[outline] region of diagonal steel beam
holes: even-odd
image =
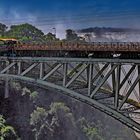
[[[49,63],[45,63],[46,65],[50,67],[51,70],[55,68],[59,63],[55,63],[52,65],[47,64]],[[63,76],[63,74],[59,71],[56,70],[57,73]],[[49,69],[48,73],[50,71]],[[46,71],[46,73],[47,73],[47,72]]]
[[[74,74],[78,72],[78,70],[84,65],[81,63],[79,64],[75,67],[70,64],[69,66],[73,69],[68,73],[68,77],[70,77]],[[81,78],[85,81],[87,81],[83,75],[80,75]]]
[[[100,75],[101,77],[101,75],[105,69],[109,66],[109,64],[105,64],[101,70],[97,69],[96,64],[95,67],[98,72],[94,77],[92,80],[93,83],[95,83],[93,82],[99,78]]]
[[[140,73],[134,82],[125,96],[120,104],[120,106],[118,107],[119,111],[127,100],[133,90],[139,81],[140,79]]]
[[[93,97],[97,92],[100,88],[105,82],[109,77],[115,69],[117,66],[118,65],[114,65],[104,78],[102,80],[99,84],[93,91],[90,97],[93,98]]]
[[[24,71],[19,75],[23,76],[33,69],[35,67],[39,64],[37,63],[35,63],[30,66]]]
[[[109,67],[108,67],[103,70],[104,71],[96,78],[100,78],[98,77],[100,76],[103,80],[105,73],[107,73]],[[113,87],[111,87],[109,82],[107,80],[106,82],[106,86],[105,84],[106,88],[108,88],[111,92],[112,88]],[[97,67],[95,64],[95,67],[96,71],[100,71],[99,64]]]
[[[62,66],[62,64],[57,64],[57,66],[52,69],[47,75],[42,78],[42,80],[45,80],[50,76]]]
[[[4,73],[16,64],[16,62],[13,62],[4,69],[0,72],[2,75]]]
[[[66,87],[69,87],[74,81],[74,80],[78,78],[82,72],[86,69],[88,65],[86,64],[84,65],[83,63],[83,66],[80,71],[73,76],[71,80],[67,83]]]
[[[135,69],[136,65],[133,65],[123,80],[120,85],[120,90],[124,84],[127,80],[133,71]]]
[[[80,64],[79,64],[75,67],[73,67],[70,63],[69,65],[72,69],[68,74],[69,78],[70,77],[75,73],[77,73],[77,69],[81,68],[83,65],[81,62]]]
[[[129,86],[132,86],[132,83],[131,82],[135,74],[136,68],[135,71],[132,72],[130,76],[127,80],[127,84],[124,91],[125,94],[123,95],[125,95]],[[139,102],[139,96],[135,88],[133,91],[133,92],[138,100]],[[122,67],[123,69],[122,70],[124,74],[125,76],[126,74],[126,72],[124,68]]]

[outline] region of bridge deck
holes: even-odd
[[[108,59],[106,58],[104,59],[98,58],[99,59],[95,58],[73,58],[57,57],[0,57],[1,62],[3,59],[4,61],[8,59],[9,60],[20,61],[18,60],[27,61],[41,62],[52,61],[71,62],[81,62],[94,63],[94,62],[101,63],[99,62],[105,63],[103,62],[108,63],[121,63],[125,64],[129,63],[136,64],[140,64],[140,59],[112,59],[108,58]]]

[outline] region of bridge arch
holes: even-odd
[[[65,87],[57,85],[56,84],[45,81],[38,79],[31,78],[24,76],[9,74],[0,74],[0,78],[12,80],[17,80],[17,81],[19,80],[24,82],[28,82],[37,86],[39,86],[45,88],[46,88],[46,87],[55,89],[62,92],[59,92],[65,95],[67,95],[71,97],[87,104],[103,112],[119,121],[132,129],[137,132],[140,132],[140,124],[136,122],[129,117],[124,115],[116,110],[113,109],[104,105],[93,99],[85,95],[83,95],[79,93]]]

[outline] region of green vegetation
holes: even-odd
[[[13,126],[21,140],[79,140],[124,140],[128,139],[132,140],[136,140],[133,133],[128,128],[124,127],[110,118],[104,114],[100,113],[81,103],[71,99],[72,98],[65,97],[47,90],[40,89],[33,86],[26,86],[23,84],[14,82],[12,83],[13,89],[12,95],[9,101],[2,99],[3,104],[0,107],[3,108],[3,111],[0,111],[0,113],[7,117],[9,123]]]
[[[8,28],[6,25],[2,24],[0,24],[0,37],[5,38],[13,38],[17,39],[22,42],[24,43],[39,44],[43,44],[47,42],[54,41],[58,41],[61,39],[57,38],[56,39],[56,35],[52,33],[48,32],[50,33],[44,34],[41,30],[30,24],[26,23],[25,24],[17,25],[12,25],[9,30],[7,30]],[[67,30],[66,31],[66,39],[63,40],[65,41],[85,41],[84,38],[79,37],[75,32],[74,30],[69,29]]]
[[[31,115],[30,123],[33,127],[33,132],[35,132],[35,139],[38,140],[42,140],[44,137],[48,139],[49,140],[53,140],[57,137],[65,137],[65,138],[69,136],[70,135],[68,132],[66,137],[65,134],[66,136],[65,132],[71,125],[72,129],[75,129],[75,125],[72,114],[70,113],[70,109],[62,103],[52,103],[49,110],[47,110],[43,108],[37,107],[33,112]]]
[[[81,118],[79,121],[80,126],[82,130],[86,135],[89,139],[90,140],[96,139],[97,140],[104,140],[102,136],[101,135],[100,137],[101,133],[98,129],[96,125],[95,127],[92,123],[88,123],[85,119],[86,118]]]
[[[30,99],[34,102],[32,103],[36,103],[39,98],[39,93],[35,91],[33,91],[30,95]]]
[[[5,33],[5,37],[14,38],[19,39],[21,41],[26,43],[27,42],[32,41],[33,43],[36,42],[43,42],[44,40],[44,33],[40,30],[36,28],[36,27],[26,23],[26,24],[17,25],[13,25],[9,28],[11,29],[9,30]]]
[[[5,34],[8,27],[4,24],[0,23],[0,37],[3,37]]]
[[[49,32],[48,34],[43,37],[45,37],[45,41],[48,41],[46,42],[51,41],[59,41],[58,37],[57,39],[56,36],[56,35]]]
[[[24,43],[40,44],[45,43],[47,41],[57,41],[60,39],[57,39],[55,35],[51,33],[46,34],[46,35],[40,30],[34,26],[30,24],[26,23],[25,24],[17,25],[12,25],[9,30],[7,30],[7,26],[3,24],[0,24],[0,36],[3,38],[15,38],[19,40]]]
[[[15,131],[13,127],[6,124],[6,120],[4,119],[2,115],[0,115],[0,140],[7,140],[5,139],[10,140],[14,140],[18,139],[18,138]]]
[[[35,109],[34,111],[31,115],[31,119],[30,124],[34,127],[33,132],[35,132],[35,138],[36,140],[40,139],[41,136],[42,138],[45,137],[45,135],[45,134],[48,135],[50,132],[51,136],[53,132],[52,131],[51,127],[47,121],[46,119],[48,115],[45,109],[37,107],[36,111]],[[46,136],[47,138],[49,136]],[[44,133],[45,131],[46,133]]]

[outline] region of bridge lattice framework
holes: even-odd
[[[53,58],[29,57],[0,57],[0,76],[1,80],[5,80],[6,85],[5,98],[10,96],[7,89],[8,84],[10,80],[18,80],[31,83],[45,88],[52,88],[57,90],[64,94],[81,101],[92,106],[114,118],[136,131],[140,133],[140,70],[140,60],[116,59],[103,59],[81,58],[59,58],[51,57]]]

